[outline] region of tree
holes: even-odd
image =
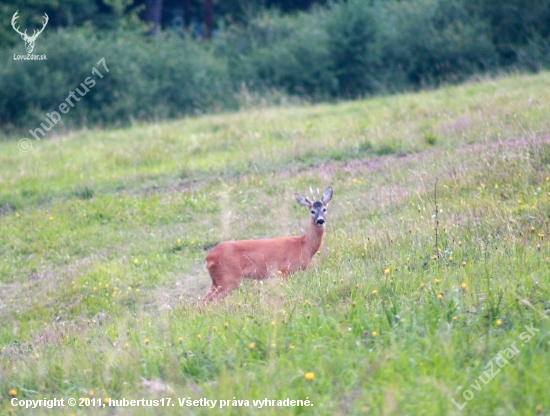
[[[214,7],[213,0],[204,0],[205,20],[205,26],[206,28],[205,37],[209,38],[212,36],[214,17]]]
[[[161,27],[162,12],[163,4],[163,0],[145,0],[145,9],[143,17],[146,22],[152,23],[152,28],[150,32],[151,36],[160,33]]]

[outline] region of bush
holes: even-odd
[[[215,41],[218,56],[227,57],[232,78],[237,84],[244,82],[257,88],[274,87],[285,91],[290,94],[304,95],[314,99],[341,96],[356,96],[375,90],[375,73],[380,59],[376,44],[377,31],[372,7],[360,0],[353,0],[348,2],[335,4],[326,9],[319,8],[307,13],[301,13],[295,16],[284,16],[272,11],[268,11],[250,21],[248,25],[235,25],[222,32]]]
[[[80,102],[61,121],[61,126],[70,127],[127,123],[133,119],[153,120],[240,107],[242,97],[292,96],[312,101],[363,96],[381,92],[392,92],[459,81],[475,73],[492,69],[509,62],[511,49],[514,56],[513,64],[535,71],[550,64],[550,26],[545,16],[550,16],[550,0],[535,0],[531,14],[526,0],[511,0],[523,13],[520,19],[495,0],[346,0],[292,15],[283,15],[275,11],[264,11],[247,21],[220,28],[212,42],[164,34],[149,40],[138,28],[95,33],[89,28],[45,34],[40,37],[35,53],[47,53],[48,61],[13,61],[12,55],[24,52],[20,41],[12,50],[0,52],[0,125],[5,130],[35,129],[45,119],[46,113],[56,110],[72,90],[90,76],[92,68],[103,56],[110,70]],[[519,26],[519,31],[514,37],[512,27]],[[499,15],[506,16],[505,22],[495,18]],[[503,40],[495,41],[502,32]]]
[[[381,64],[382,51],[379,41],[379,34],[383,22],[379,22],[376,9],[363,0],[350,0],[350,1],[334,4],[324,13],[325,17],[321,23],[329,38],[328,47],[330,58],[330,67],[338,80],[338,94],[342,96],[353,97],[377,91],[379,87],[379,74],[382,69]]]
[[[268,11],[250,21],[248,25],[235,25],[222,32],[214,41],[217,56],[227,58],[231,78],[236,86],[245,83],[248,87],[260,90],[270,88],[282,89],[288,93],[317,98],[337,94],[336,79],[330,68],[330,56],[328,48],[328,35],[318,24],[318,13],[310,14],[303,13],[296,16],[284,17],[274,11]]]
[[[392,0],[381,2],[370,2],[362,0],[349,0],[290,17],[268,12],[250,21],[247,26],[238,25],[227,28],[215,41],[218,57],[228,57],[232,80],[237,83],[247,82],[251,86],[266,86],[280,88],[291,94],[304,94],[314,98],[325,97],[354,97],[386,90],[397,90],[429,84],[456,81],[476,72],[494,67],[497,61],[496,53],[490,39],[488,25],[469,11],[463,2],[451,0]]]
[[[550,67],[550,36],[546,38],[537,33],[534,33],[527,43],[527,44],[520,48],[515,48],[514,52],[517,58],[517,63],[520,68],[525,68],[532,71],[540,71],[541,69]]]
[[[474,16],[469,15],[463,3],[451,0],[416,0],[387,2],[381,10],[384,25],[381,36],[384,60],[384,66],[388,71],[384,84],[395,85],[400,89],[412,85],[420,86],[438,84],[442,82],[455,82],[479,71],[486,70],[495,66],[497,57],[488,35],[488,27],[484,22]]]
[[[518,59],[518,54],[532,52],[533,38],[550,40],[550,0],[472,0],[468,6],[490,26],[490,36],[499,56],[500,65],[508,65],[523,64]],[[541,50],[535,50],[535,54],[539,54]]]
[[[74,88],[80,86],[88,76],[94,78],[96,84],[62,119],[61,124],[66,127],[72,127],[88,125],[126,123],[132,119],[151,120],[159,118],[176,117],[191,113],[211,111],[221,108],[236,108],[236,98],[231,92],[227,69],[224,61],[216,58],[207,46],[175,36],[160,36],[149,42],[138,32],[112,32],[102,37],[87,30],[57,32],[39,40],[35,54],[47,53],[47,61],[14,61],[12,57],[14,53],[20,54],[21,45],[1,55],[0,80],[0,125],[16,127],[35,127],[46,118],[46,113],[56,110]],[[93,76],[91,71],[94,66],[103,74],[103,78]],[[104,57],[109,73],[97,62]]]

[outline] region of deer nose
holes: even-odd
[[[317,218],[317,225],[321,226],[322,225],[326,222],[325,221],[323,218],[319,218],[318,220]]]

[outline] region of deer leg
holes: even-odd
[[[230,279],[225,279],[221,284],[217,285],[212,284],[212,285],[204,297],[204,301],[211,301],[219,299],[227,295],[231,291],[237,287],[242,279],[236,276]]]
[[[209,263],[207,266],[212,282],[210,289],[204,297],[204,301],[212,301],[223,297],[238,286],[242,279],[242,275],[241,271],[230,267],[223,267],[218,263]]]
[[[218,292],[214,286],[213,284],[203,298],[204,301],[211,301],[217,298],[218,294]]]

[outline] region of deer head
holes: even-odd
[[[16,11],[12,18],[12,21],[11,21],[13,29],[19,34],[20,34],[25,43],[26,50],[29,55],[33,51],[37,37],[40,35],[46,26],[49,20],[48,16],[45,12],[44,17],[43,27],[39,30],[35,30],[31,36],[28,36],[26,32],[21,32],[17,26],[16,28],[16,21],[18,17],[18,11]]]
[[[329,186],[325,191],[320,199],[316,201],[313,195],[313,191],[311,191],[312,195],[312,198],[315,202],[310,201],[309,199],[302,196],[296,193],[295,198],[300,204],[310,210],[311,216],[313,223],[319,227],[323,227],[326,222],[327,212],[327,208],[329,203],[332,198],[333,192],[332,187]]]

